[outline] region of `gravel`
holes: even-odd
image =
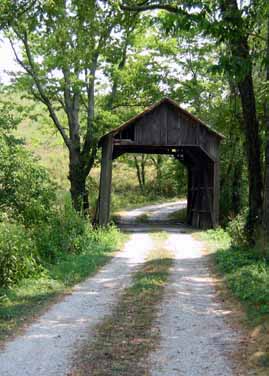
[[[115,258],[94,276],[75,287],[73,293],[54,306],[36,322],[32,324],[24,334],[9,342],[0,354],[0,376],[62,376],[67,374],[72,364],[72,357],[83,341],[94,335],[94,327],[111,313],[113,307],[117,302],[122,290],[130,285],[133,273],[138,265],[144,261],[146,254],[154,247],[148,232],[153,231],[153,224],[148,223],[147,229],[134,225],[135,219],[146,212],[150,221],[166,220],[170,213],[186,206],[186,202],[180,202],[149,206],[128,212],[125,219],[134,233],[122,252],[118,253]],[[150,376],[235,376],[234,365],[231,361],[232,355],[240,340],[240,335],[229,327],[224,317],[228,314],[217,300],[213,282],[210,277],[206,259],[202,251],[202,243],[197,241],[182,227],[162,228],[170,232],[166,246],[174,252],[175,261],[155,325],[153,330],[160,330],[161,340],[157,349],[150,357]]]
[[[72,362],[72,355],[81,342],[91,331],[102,319],[111,312],[112,306],[116,304],[122,289],[126,288],[131,283],[131,276],[138,265],[144,261],[145,256],[152,247],[152,242],[149,236],[145,234],[135,233],[127,243],[123,251],[118,253],[113,260],[98,272],[95,276],[76,286],[71,295],[65,297],[63,301],[51,307],[48,312],[30,326],[25,333],[7,344],[4,350],[0,352],[0,376],[59,376],[67,374]]]
[[[161,341],[157,350],[150,357],[151,369],[151,376],[173,376],[177,375],[192,376],[230,376],[235,375],[234,365],[230,360],[239,340],[240,335],[228,326],[225,317],[229,312],[225,311],[219,302],[217,302],[212,278],[210,278],[206,260],[202,251],[202,244],[194,239],[190,234],[179,233],[170,235],[166,246],[174,252],[175,262],[171,272],[169,283],[166,288],[165,297],[161,305],[156,324],[155,330],[159,328],[161,337]]]
[[[161,223],[164,221],[169,221],[169,215],[178,210],[186,208],[187,204],[187,200],[177,200],[179,201],[170,202],[161,204],[145,206],[141,208],[135,209],[130,210],[119,213],[119,218],[116,220],[121,224],[137,224],[139,221],[139,217],[143,215],[147,215],[146,221],[147,223],[156,222],[156,221]]]

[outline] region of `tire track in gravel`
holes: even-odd
[[[146,256],[153,246],[150,234],[156,231],[166,231],[169,235],[166,246],[176,258],[170,272],[170,276],[153,330],[160,330],[160,342],[154,352],[149,355],[149,376],[224,376],[247,375],[235,369],[236,365],[230,360],[240,344],[240,334],[230,327],[225,318],[227,313],[217,300],[213,282],[208,269],[208,262],[202,251],[203,244],[193,239],[191,235],[186,233],[186,229],[176,226],[169,228],[169,221],[165,227],[160,223],[159,229],[150,222],[140,227],[130,221],[130,225],[124,229],[133,233],[131,239],[127,242],[123,251],[119,253],[93,277],[75,287],[72,294],[68,296],[61,302],[51,307],[47,313],[29,327],[24,334],[9,342],[0,354],[0,376],[65,376],[70,370],[74,353],[85,340],[89,341],[89,337],[94,336],[94,328],[109,315],[118,302],[123,290],[131,284],[133,274],[144,261]],[[167,219],[168,211],[172,210],[169,205],[159,205],[151,209],[155,221]],[[143,207],[139,213],[143,213]]]
[[[117,302],[122,290],[130,285],[134,273],[138,265],[144,262],[145,257],[153,246],[151,239],[147,234],[135,233],[126,244],[123,251],[117,253],[113,259],[94,276],[75,287],[71,295],[65,297],[63,301],[53,306],[26,330],[24,334],[7,343],[5,347],[0,353],[0,376],[63,376],[67,374],[72,363],[72,356],[79,343],[89,336],[90,330],[103,320],[106,315],[110,314],[112,308]]]
[[[233,355],[240,343],[240,334],[230,327],[225,320],[226,312],[217,300],[213,281],[209,273],[207,261],[202,251],[203,244],[193,239],[190,234],[180,233],[170,235],[166,246],[175,254],[175,262],[171,270],[169,279],[155,326],[160,332],[161,340],[158,348],[150,357],[150,376],[222,376],[247,375],[235,369],[238,365],[232,362]]]

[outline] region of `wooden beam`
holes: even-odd
[[[100,226],[105,226],[109,223],[110,213],[111,184],[112,180],[112,158],[113,150],[112,135],[108,135],[108,136],[104,138],[102,146],[102,152],[101,169],[99,190],[99,194],[97,216],[97,224]]]
[[[213,209],[214,215],[213,226],[214,228],[218,226],[219,222],[219,208],[220,188],[220,166],[219,161],[215,161],[214,164],[213,171],[214,169],[213,176]]]
[[[188,184],[187,201],[187,223],[190,224],[191,224],[191,218],[192,212],[191,214],[192,206],[192,199],[193,195],[192,190],[192,170],[189,166],[189,168],[187,168],[188,176]]]
[[[191,216],[190,214],[191,221],[191,225],[197,228],[201,227],[200,226],[200,214],[201,196],[201,192],[199,189],[201,182],[201,173],[199,169],[200,168],[196,168],[191,171],[193,171],[192,180],[192,186],[198,188],[193,191],[192,195],[192,199]]]
[[[211,223],[212,223],[212,227],[214,227],[215,221],[214,210],[212,201],[212,194],[210,194],[209,189],[209,183],[210,185],[209,178],[207,169],[205,166],[204,171],[204,181],[206,196],[210,213]]]

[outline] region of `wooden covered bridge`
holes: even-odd
[[[97,211],[97,223],[103,226],[109,222],[110,212],[110,202],[112,175],[112,161],[124,153],[143,153],[172,155],[184,165],[188,172],[187,213],[187,223],[198,228],[208,228],[217,226],[219,217],[219,147],[223,136],[179,106],[172,99],[165,98],[155,104],[117,128],[108,133],[101,138],[99,144],[102,148],[102,155],[99,197]]]

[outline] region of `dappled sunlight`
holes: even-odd
[[[6,375],[15,375],[18,368],[21,376],[29,375],[28,370],[31,369],[30,375],[53,376],[57,373],[57,368],[67,371],[74,352],[74,348],[79,348],[86,341],[94,340],[96,328],[112,311],[116,306],[123,291],[130,286],[133,275],[143,263],[149,277],[166,258],[162,259],[162,252],[171,254],[173,261],[168,278],[168,283],[164,285],[164,298],[152,328],[153,332],[160,329],[161,337],[160,347],[150,357],[154,376],[192,375],[199,376],[217,376],[209,372],[213,359],[221,376],[231,376],[230,367],[225,357],[232,352],[238,341],[238,336],[226,325],[224,320],[230,313],[217,301],[214,286],[214,281],[210,276],[208,268],[208,257],[203,254],[203,244],[192,237],[192,230],[185,226],[178,227],[169,225],[165,227],[153,223],[145,225],[129,225],[131,235],[123,250],[116,253],[113,259],[91,278],[75,286],[72,293],[64,298],[61,302],[53,306],[21,336],[7,344],[5,351],[0,354],[1,370],[12,370]],[[147,292],[150,287],[161,286],[159,279],[153,281],[141,279],[141,285]],[[152,208],[152,216],[157,215],[165,208],[165,212],[172,210],[171,203]],[[163,248],[157,251],[154,244],[160,242]],[[144,262],[149,255],[154,259],[150,262]],[[32,368],[32,358],[38,359]],[[19,358],[13,355],[20,353]],[[43,368],[45,373],[40,372]]]
[[[218,375],[225,376],[231,376],[232,372],[227,356],[234,351],[239,340],[238,334],[229,327],[224,320],[231,312],[227,310],[217,301],[214,281],[210,276],[208,268],[208,257],[203,254],[203,244],[193,239],[190,234],[182,234],[173,232],[170,236],[165,245],[174,252],[175,259],[167,291],[155,324],[161,329],[161,341],[159,349],[151,355],[151,362],[153,370],[152,375],[157,376],[167,375],[171,376],[180,374],[200,376],[209,375],[215,376],[218,369]],[[212,359],[214,359],[214,366],[212,369]]]
[[[133,272],[135,272],[137,266],[144,262],[146,255],[153,246],[152,240],[146,233],[133,234],[122,251],[118,252],[108,265],[103,267],[96,275],[77,285],[71,294],[67,296],[59,303],[54,305],[38,320],[26,330],[24,334],[7,344],[5,350],[0,353],[1,375],[16,375],[19,368],[19,376],[34,375],[57,375],[57,366],[66,370],[75,346],[88,334],[88,327],[94,328],[111,310],[111,306],[115,305],[122,290],[130,284]],[[33,363],[32,359],[39,359]],[[20,354],[19,358],[16,354]]]
[[[121,225],[128,224],[132,224],[136,223],[137,224],[145,222],[149,223],[167,221],[169,224],[169,219],[171,214],[178,211],[178,210],[186,208],[187,202],[186,200],[178,200],[178,201],[166,203],[155,205],[144,206],[144,207],[128,211],[125,211],[116,213],[117,218],[117,222]]]

